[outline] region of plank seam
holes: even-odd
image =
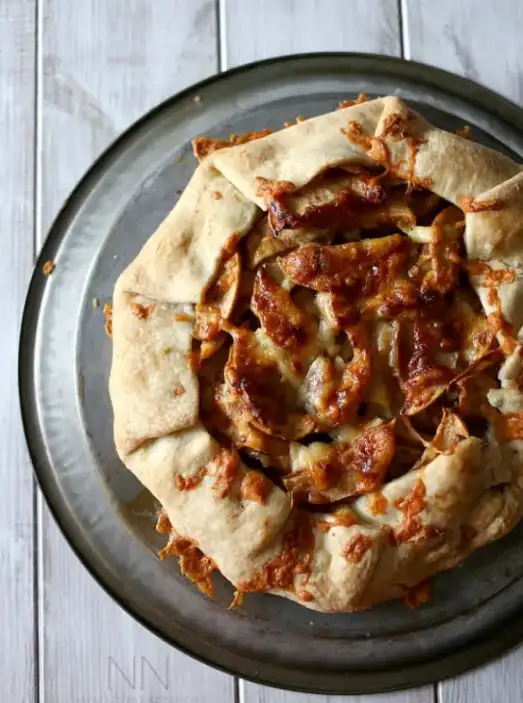
[[[33,158],[33,259],[35,263],[39,253],[41,233],[41,207],[40,188],[41,156],[40,152],[41,140],[41,113],[39,103],[41,91],[41,74],[40,67],[43,66],[40,54],[42,49],[41,32],[41,5],[40,0],[35,0],[34,33],[35,50],[34,57],[34,96],[33,117],[34,121]]]
[[[401,58],[411,59],[411,54],[410,37],[408,17],[408,4],[407,0],[398,0],[399,29],[400,39]]]
[[[41,5],[40,0],[35,0],[34,15],[34,92],[33,118],[34,122],[33,151],[33,260],[35,263],[39,251],[40,213],[40,177],[41,113],[39,103],[41,74],[40,69],[42,65],[41,56],[42,45],[41,36]],[[37,484],[33,473],[32,480],[33,489],[32,496],[33,530],[32,538],[33,556],[33,582],[32,586],[33,596],[33,699],[36,703],[40,703],[42,695],[40,682],[41,664],[41,642],[39,586],[40,577],[39,558],[40,527],[39,522],[39,494]]]
[[[400,50],[400,54],[401,58],[405,58],[404,41],[403,18],[403,13],[402,0],[397,0],[398,29],[399,36]]]
[[[238,677],[234,675],[233,695],[234,693],[234,703],[242,703],[242,699],[240,695],[240,681]]]
[[[215,8],[216,12],[216,34],[217,56],[217,72],[220,73],[227,69],[226,43],[225,38],[226,25],[225,27],[226,20],[226,16],[224,4],[226,0],[216,0]]]

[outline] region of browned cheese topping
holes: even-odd
[[[416,608],[428,602],[431,596],[431,586],[430,581],[427,579],[408,589],[408,590],[403,599],[408,608]]]
[[[294,522],[284,535],[280,552],[272,559],[260,568],[249,581],[238,584],[238,591],[243,593],[267,591],[276,588],[294,591],[294,582],[297,575],[302,575],[304,586],[307,581],[307,577],[310,573],[312,553],[314,546],[314,537],[312,523],[308,515],[296,515]]]
[[[240,462],[238,454],[234,451],[230,451],[224,449],[214,462],[214,471],[213,476],[214,478],[213,489],[217,497],[222,498],[226,498],[230,493],[237,481],[240,468]]]
[[[200,137],[193,139],[192,143],[194,156],[198,161],[202,161],[203,159],[217,150],[228,147],[241,144],[266,136],[272,132],[268,128],[257,132],[248,132],[242,135],[231,134],[229,139],[215,139],[204,137]]]
[[[357,564],[361,561],[367,550],[371,548],[373,540],[370,536],[359,533],[350,539],[350,541],[345,546],[342,551],[342,556],[348,561],[352,563]]]
[[[184,477],[179,474],[175,475],[175,485],[177,490],[182,491],[189,491],[193,490],[198,487],[201,483],[206,473],[207,472],[203,469],[188,477]]]
[[[412,488],[408,496],[404,499],[395,502],[395,506],[404,514],[403,522],[393,531],[392,538],[394,543],[411,542],[433,539],[441,536],[441,531],[432,525],[425,525],[421,518],[421,514],[426,506],[425,497],[426,493],[425,486],[422,480],[418,479]]]
[[[471,196],[465,196],[461,202],[461,209],[466,213],[473,213],[489,211],[498,211],[502,209],[504,204],[501,199],[497,199],[485,200],[478,202]]]
[[[386,514],[388,506],[388,501],[386,497],[379,491],[375,491],[369,498],[369,507],[372,514],[376,516]]]
[[[170,534],[173,529],[166,511],[163,507],[158,516],[156,527],[156,531],[161,534]]]
[[[161,559],[172,556],[178,557],[179,561],[180,569],[183,575],[196,584],[201,591],[208,596],[212,596],[213,592],[212,573],[218,569],[212,559],[204,555],[198,547],[197,543],[193,539],[180,536],[173,532],[166,547],[159,554]]]
[[[356,105],[363,104],[369,100],[368,96],[364,93],[360,93],[356,99],[343,100],[338,103],[337,109],[342,109]]]
[[[149,305],[149,306],[141,304],[137,302],[131,302],[131,308],[134,315],[141,320],[147,320],[149,316],[154,310],[154,305]]]
[[[109,303],[105,303],[102,310],[103,314],[105,318],[105,326],[104,324],[105,331],[108,337],[112,339],[112,305]]]

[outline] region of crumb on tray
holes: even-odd
[[[47,276],[51,275],[55,269],[55,263],[51,260],[47,260],[43,265],[42,269],[43,275]]]

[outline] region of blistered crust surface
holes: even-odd
[[[298,517],[287,494],[273,485],[264,503],[246,498],[240,486],[249,470],[241,464],[224,493],[221,487],[222,449],[200,424],[197,375],[191,368],[191,318],[183,304],[199,302],[215,276],[224,247],[249,232],[265,204],[259,180],[292,182],[299,189],[330,166],[382,164],[384,153],[393,173],[405,179],[431,184],[425,187],[466,210],[466,248],[469,259],[496,261],[498,267],[516,267],[516,274],[500,292],[501,311],[518,332],[521,322],[521,284],[523,208],[521,167],[499,153],[430,126],[396,98],[383,98],[314,118],[252,142],[219,151],[201,162],[180,200],[115,285],[113,317],[113,359],[110,384],[116,445],[120,458],[164,506],[175,531],[194,540],[235,586],[252,582],[284,549],[286,531]],[[317,610],[331,612],[362,609],[387,598],[402,596],[407,588],[436,572],[455,566],[474,549],[506,534],[522,515],[521,442],[488,446],[473,437],[462,440],[451,454],[441,454],[421,468],[387,484],[381,489],[388,508],[378,516],[372,510],[373,494],[358,499],[354,506],[358,524],[326,526],[312,523],[313,547],[308,575],[296,574],[291,588],[271,590]],[[502,409],[523,408],[521,396],[508,379],[492,397],[492,405]],[[488,297],[479,276],[475,286],[489,315]],[[398,118],[409,120],[408,136],[392,128]],[[397,534],[412,528],[412,517],[416,518],[412,538],[398,541]],[[180,482],[194,480],[194,490],[180,490]],[[413,139],[417,141],[414,168],[410,162]],[[409,500],[418,506],[412,516]]]

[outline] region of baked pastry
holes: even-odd
[[[112,322],[114,350],[110,381],[118,456],[164,506],[157,529],[171,535],[163,555],[178,554],[182,570],[207,593],[212,589],[211,573],[217,569],[235,586],[237,603],[248,592],[271,592],[324,612],[361,610],[386,599],[407,596],[429,576],[459,564],[470,552],[508,533],[523,513],[523,406],[520,332],[523,322],[523,171],[509,158],[462,137],[435,128],[394,96],[353,104],[273,133],[253,133],[231,141],[195,139],[195,152],[200,162],[180,200],[115,285]]]

